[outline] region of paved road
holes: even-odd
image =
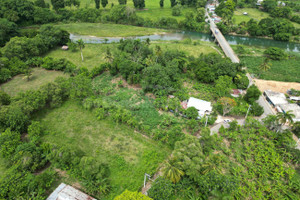
[[[232,62],[237,63],[241,62],[240,61],[239,59],[235,54],[231,47],[227,41],[224,37],[220,30],[219,30],[207,12],[207,8],[206,11],[206,15],[208,18],[210,22],[210,28],[212,32],[226,56],[230,58]]]

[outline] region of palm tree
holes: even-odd
[[[259,69],[265,72],[269,70],[270,69],[272,64],[270,63],[269,62],[269,58],[266,58],[263,63],[259,66]]]
[[[288,121],[291,124],[293,124],[294,120],[293,122],[293,118],[295,118],[295,116],[292,112],[291,114],[292,111],[289,111],[285,112],[278,112],[277,115],[277,119],[280,124],[281,122],[281,125],[283,125],[287,123]]]
[[[179,164],[179,163],[176,158],[173,158],[168,161],[165,161],[164,166],[162,172],[163,172],[163,176],[167,179],[168,179],[174,183],[175,183],[179,182],[181,178],[184,174],[185,173],[176,166]]]
[[[85,44],[83,40],[81,39],[77,41],[77,43],[79,47],[80,48],[82,61],[84,61],[82,50],[85,46]]]
[[[217,173],[221,173],[222,167],[223,158],[218,154],[213,154],[206,162],[202,164],[202,170],[203,168],[202,174],[206,174],[210,172],[211,171],[216,171]]]

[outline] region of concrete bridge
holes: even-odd
[[[210,23],[210,29],[212,33],[215,38],[215,40],[221,48],[227,57],[229,57],[233,63],[239,63],[240,61],[236,54],[234,52],[229,44],[221,32],[217,27],[213,20],[210,17],[207,13],[207,10],[206,12],[206,16],[207,16]]]

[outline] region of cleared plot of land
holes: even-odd
[[[235,23],[238,24],[242,22],[242,21],[246,21],[247,22],[252,18],[258,21],[264,18],[270,17],[269,16],[269,14],[267,13],[254,8],[241,8],[243,9],[238,9],[234,12],[234,16],[233,19],[235,19]],[[246,12],[249,14],[247,15],[243,15],[244,12]]]
[[[133,36],[150,35],[162,33],[167,32],[167,30],[151,28],[140,27],[134,26],[115,24],[110,24],[90,23],[69,23],[71,24],[67,24],[55,25],[71,33],[75,34],[86,35],[90,35],[100,37],[126,37]]]
[[[269,13],[264,12],[258,9],[252,8],[244,8],[240,9],[236,9],[236,11],[234,11],[234,15],[233,17],[235,24],[238,24],[244,21],[247,22],[252,18],[256,20],[257,21],[259,21],[264,18],[270,17]],[[300,24],[293,22],[292,23],[295,28],[300,28]],[[244,12],[246,12],[249,14],[247,15],[243,15]]]
[[[208,42],[200,42],[200,43],[195,45],[191,44],[186,44],[182,42],[152,42],[151,47],[155,48],[155,45],[157,45],[161,46],[163,50],[168,50],[166,49],[174,50],[178,50],[183,51],[187,53],[187,55],[198,56],[202,53],[204,54],[213,53],[219,53],[213,48],[217,48],[217,47],[214,43]]]
[[[60,49],[62,48],[57,48],[49,52],[46,56],[57,58],[65,58],[67,59],[76,65],[80,67],[87,67],[89,70],[100,64],[105,62],[105,53],[107,48],[109,48],[113,51],[115,50],[118,44],[116,43],[114,44],[86,44],[83,50],[84,62],[82,62],[79,50],[74,52],[70,51],[64,51]],[[175,41],[170,41],[166,42],[162,41],[152,41],[150,47],[154,49],[157,44],[163,48],[161,49],[167,49],[180,50],[184,51],[189,55],[197,56],[201,53],[208,54],[206,53],[218,52],[211,47],[217,47],[212,43],[206,42],[202,42],[196,45],[189,44],[185,44],[181,42]]]
[[[106,48],[108,47],[112,49],[116,48],[116,44],[85,44],[85,48],[83,50],[84,61],[82,62],[81,58],[80,51],[78,50],[74,52],[70,51],[71,50],[65,51],[61,50],[61,48],[57,48],[49,52],[46,56],[49,56],[55,58],[66,58],[77,66],[80,67],[86,67],[89,69],[91,69],[100,64],[105,62],[105,58],[104,60]]]
[[[262,71],[259,67],[264,61],[265,57],[259,56],[250,56],[240,57],[241,61],[244,62],[249,72],[255,74],[255,76],[261,79],[270,80],[289,82],[300,82],[300,55],[295,53],[292,57],[285,60],[279,61],[270,61],[271,65],[270,69],[266,72]]]
[[[143,184],[144,173],[155,173],[158,163],[162,162],[169,153],[169,150],[159,145],[155,142],[143,136],[132,129],[125,125],[117,124],[108,120],[98,120],[94,112],[85,110],[76,102],[68,101],[62,107],[42,113],[37,116],[47,128],[49,133],[43,137],[43,141],[54,144],[66,146],[75,149],[83,151],[88,156],[92,156],[99,160],[108,164],[111,171],[110,177],[112,189],[109,199],[127,189],[134,191],[138,190]],[[157,164],[153,160],[159,161]]]
[[[32,75],[29,81],[27,81],[27,78],[23,75],[18,75],[13,78],[9,81],[8,82],[1,85],[0,88],[10,95],[13,96],[19,93],[20,92],[24,92],[28,90],[34,89],[38,89],[41,86],[45,84],[49,83],[53,81],[58,77],[65,77],[69,76],[60,71],[51,71],[40,68],[34,68],[32,74]]]
[[[297,89],[295,90],[300,90],[300,83],[292,82],[288,82],[272,81],[257,79],[255,79],[255,82],[259,89],[263,92],[266,90],[270,90],[278,92],[286,93],[286,91],[292,88]]]

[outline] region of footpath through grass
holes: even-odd
[[[68,101],[61,107],[56,109],[43,112],[37,116],[47,128],[48,134],[43,137],[43,141],[54,144],[66,146],[83,151],[86,155],[94,157],[100,161],[108,164],[111,171],[110,178],[112,190],[108,198],[109,199],[119,194],[126,189],[137,191],[143,184],[144,173],[154,173],[159,164],[170,154],[169,149],[161,146],[125,125],[117,124],[109,120],[98,120],[93,111],[87,111],[76,102]]]
[[[69,24],[62,24],[56,25],[56,26],[74,34],[87,35],[95,36],[100,37],[126,37],[135,36],[150,35],[163,33],[168,31],[167,30],[161,29],[151,28],[132,26],[128,25],[112,24],[90,23],[71,23]]]
[[[13,96],[17,95],[20,92],[24,92],[28,90],[34,89],[38,89],[41,86],[48,83],[52,82],[58,77],[67,77],[68,75],[60,71],[53,71],[47,70],[40,68],[34,68],[32,72],[32,75],[29,81],[27,79],[24,75],[18,75],[14,77],[9,81],[0,85],[0,89],[1,89],[10,95]]]

